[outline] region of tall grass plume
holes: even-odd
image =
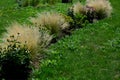
[[[25,44],[26,44],[28,48],[31,52],[33,56],[39,53],[38,50],[39,50],[47,46],[52,38],[51,36],[46,33],[39,32],[39,29],[35,27],[31,28],[33,27],[29,27],[25,25],[21,25],[17,23],[13,23],[11,26],[6,29],[7,31],[7,33],[4,33],[3,37],[3,41],[2,46],[7,47],[9,44],[7,40],[8,40],[12,37],[9,36],[13,36],[14,38],[15,39],[19,42],[24,45]]]
[[[63,16],[55,12],[44,12],[40,14],[38,14],[36,18],[31,18],[31,22],[35,25],[41,29],[43,28],[49,31],[51,35],[52,34],[58,34],[62,31],[60,30],[63,30],[69,27],[69,24],[68,24]]]
[[[73,5],[73,9],[74,15],[80,13],[84,13],[85,12],[85,8],[83,4],[79,2],[77,2],[77,3]]]
[[[97,13],[101,13],[100,12],[107,17],[109,17],[111,15],[112,9],[111,2],[110,4],[109,0],[90,0],[86,2],[86,6],[88,6],[94,8],[94,9]]]

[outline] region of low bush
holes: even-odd
[[[70,16],[73,20],[73,27],[71,28],[79,28],[83,27],[88,23],[87,16],[83,14],[85,13],[83,5],[79,3],[76,4],[78,5],[73,6],[68,9],[68,16]]]
[[[31,65],[30,61],[31,63],[31,57],[30,52],[27,48],[26,44],[22,44],[13,37],[15,36],[10,36],[10,39],[7,39],[7,42],[10,43],[6,46],[8,47],[0,48],[0,79],[2,80],[6,79],[4,80],[27,80],[27,78],[28,78],[30,74],[32,69]]]
[[[85,27],[87,23],[89,23],[86,16],[82,14],[75,14],[74,19],[73,17],[74,21],[74,28],[80,28]]]

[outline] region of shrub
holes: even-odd
[[[85,27],[85,26],[88,22],[86,15],[80,14],[75,14],[74,19],[73,17],[74,21],[74,28],[80,28]]]
[[[83,14],[85,13],[84,6],[80,3],[78,2],[77,4],[73,6],[68,9],[68,16],[70,16],[73,20],[73,27],[71,28],[80,28],[85,26],[86,24],[87,22],[88,24],[87,17],[87,16]]]
[[[7,40],[9,44],[7,47],[3,48],[0,49],[0,79],[3,80],[3,79],[8,80],[27,80],[27,78],[28,78],[30,74],[32,69],[31,66],[30,62],[31,60],[30,52],[27,48],[25,44],[24,45],[20,43],[20,42],[15,39],[14,40],[14,36],[10,36],[10,39]]]
[[[43,28],[49,31],[51,35],[52,34],[59,36],[62,30],[64,30],[68,28],[69,26],[68,22],[66,22],[65,18],[61,15],[57,13],[51,12],[43,12],[45,13],[38,14],[36,18],[31,18],[31,21],[33,24],[41,29]]]
[[[17,23],[13,23],[10,27],[7,28],[7,33],[4,33],[3,38],[3,42],[2,46],[8,46],[9,44],[7,41],[8,38],[9,40],[9,36],[13,35],[15,39],[16,39],[22,44],[26,43],[27,48],[31,51],[31,54],[34,59],[34,56],[39,55],[41,54],[39,54],[42,49],[43,49],[48,45],[52,38],[53,37],[44,32],[39,32],[39,29],[35,27],[29,27],[25,25],[21,25]]]

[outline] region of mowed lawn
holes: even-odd
[[[120,5],[119,7],[120,0],[110,0],[111,3],[113,8],[113,12],[111,17],[97,22],[93,24],[89,24],[85,27],[80,29],[78,29],[72,32],[72,35],[64,37],[56,43],[51,45],[48,49],[46,55],[48,56],[43,60],[40,62],[44,65],[41,65],[39,70],[33,70],[33,75],[30,77],[34,80],[120,80]],[[66,13],[67,9],[71,4],[57,4],[54,6],[49,6],[45,7],[43,6],[40,8],[35,8],[31,7],[23,8],[19,9],[14,7],[18,4],[10,5],[8,6],[5,1],[9,2],[9,4],[14,3],[13,0],[10,3],[8,0],[4,0],[4,1],[0,2],[0,37],[2,37],[2,33],[6,31],[5,28],[6,27],[12,22],[17,21],[21,23],[28,24],[30,24],[28,20],[29,20],[29,17],[35,16],[36,13],[39,12],[54,10],[59,12]],[[1,7],[4,6],[4,8]]]

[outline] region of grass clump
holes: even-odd
[[[97,19],[101,19],[106,17],[110,17],[111,13],[112,13],[112,9],[111,4],[109,1],[110,0],[90,0],[86,2],[86,6],[89,8],[93,8],[94,10],[92,11],[94,11],[96,15],[95,15]]]
[[[10,39],[7,39],[8,44],[7,47],[1,48],[0,49],[0,80],[5,80],[3,79],[8,80],[27,80],[27,79],[30,75],[32,69],[31,65],[30,61],[31,63],[31,57],[30,52],[26,46],[26,44],[22,44],[13,37],[15,36],[10,36]]]
[[[73,5],[73,13],[74,15],[80,13],[85,13],[84,5],[82,3],[78,2],[77,3]]]
[[[50,32],[50,34],[59,36],[62,30],[64,30],[68,28],[69,27],[69,23],[67,22],[63,16],[55,12],[56,13],[52,12],[43,12],[45,13],[38,14],[36,18],[31,18],[31,21],[33,24],[41,29],[44,29]]]
[[[23,25],[21,25],[17,23],[13,23],[10,27],[7,28],[7,33],[4,33],[3,37],[3,41],[2,46],[8,46],[9,42],[8,44],[7,39],[9,39],[9,35],[10,37],[11,35],[15,37],[14,38],[18,40],[21,44],[26,44],[27,48],[30,50],[33,57],[39,53],[41,53],[39,51],[46,47],[49,43],[52,38],[51,36],[46,33],[40,32],[39,33],[39,29],[35,27],[34,28]]]
[[[83,4],[79,2],[73,5],[69,10],[70,13],[71,11],[72,16],[76,16],[76,14],[81,14],[87,16],[87,20],[90,22],[94,22],[94,21],[102,19],[107,17],[111,17],[110,16],[112,12],[112,8],[110,2],[107,0],[87,0],[83,6]]]

